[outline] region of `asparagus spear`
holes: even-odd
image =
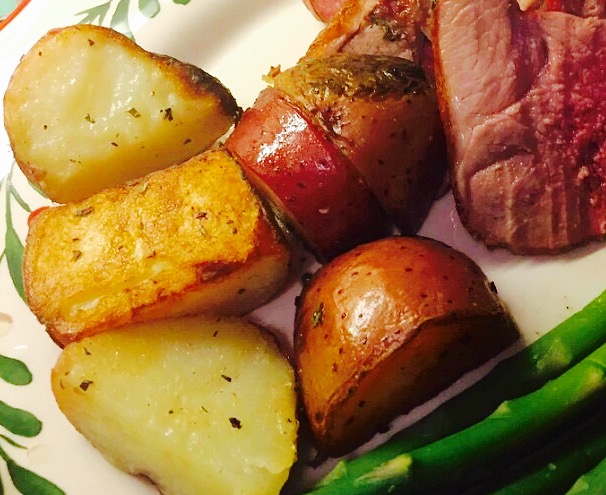
[[[589,419],[576,427],[563,432],[555,441],[548,443],[535,453],[528,456],[515,467],[505,474],[505,480],[496,483],[489,481],[489,487],[481,486],[469,491],[466,495],[488,494],[493,495],[545,495],[564,494],[580,476],[596,466],[606,455],[606,411],[604,411],[604,402],[597,406],[598,412]],[[601,477],[601,484],[606,486],[606,472]],[[606,461],[604,465],[606,470]]]
[[[490,414],[500,402],[526,393],[542,385],[582,359],[606,340],[606,290],[590,303],[529,346],[499,364],[485,377],[410,427],[397,434],[387,442],[364,455],[352,460],[342,460],[335,467],[317,486],[322,486],[340,479],[355,479],[400,454],[437,440],[471,425]]]
[[[365,474],[350,480],[344,480],[320,487],[311,493],[315,495],[333,495],[346,493],[350,495],[371,495],[395,493],[403,495],[435,489],[446,484],[459,484],[483,480],[499,470],[499,464],[514,454],[526,451],[547,438],[566,422],[585,413],[588,405],[606,397],[606,344],[604,344],[570,369],[533,392],[501,403],[492,414],[471,426],[452,435],[412,451],[400,454]]]
[[[581,476],[573,485],[566,495],[606,495],[606,458],[605,458],[589,472]]]

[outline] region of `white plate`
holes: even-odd
[[[147,49],[168,54],[197,65],[219,78],[233,93],[242,107],[247,107],[265,85],[261,78],[273,66],[290,67],[302,55],[321,27],[299,0],[199,0],[188,3],[160,0],[157,11],[151,19],[142,14],[134,0],[54,0],[33,0],[0,33],[0,94],[4,93],[9,78],[21,55],[48,29],[80,22],[85,18],[83,11],[106,4],[109,8],[103,20],[105,26],[117,20],[116,11],[126,7],[129,14],[116,25],[119,30],[132,32],[137,42]],[[7,262],[14,250],[5,251],[7,236],[13,233],[23,242],[27,228],[28,211],[48,203],[29,186],[14,163],[3,126],[0,133],[0,252],[0,354],[22,361],[32,372],[33,382],[19,387],[0,380],[0,400],[34,414],[44,423],[41,433],[31,438],[17,437],[0,428],[0,432],[25,448],[17,448],[0,435],[0,447],[17,463],[53,482],[68,495],[149,495],[157,492],[148,483],[113,469],[71,426],[58,411],[50,390],[49,372],[59,352],[18,294],[10,275]],[[559,257],[516,257],[502,251],[489,252],[471,239],[458,222],[451,197],[447,195],[435,205],[421,233],[445,241],[470,255],[496,284],[502,298],[509,307],[522,331],[524,341],[529,342],[580,308],[606,288],[606,251],[596,244]],[[256,312],[256,317],[291,340],[295,297],[300,287],[294,286],[274,302]],[[486,367],[466,377],[437,398],[396,423],[401,426],[415,419],[486,371]],[[329,467],[330,463],[317,470],[307,469],[302,459],[286,491],[294,494]],[[5,462],[0,458],[0,473],[7,495],[19,493],[11,483]]]

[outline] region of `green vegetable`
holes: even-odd
[[[545,495],[564,494],[579,477],[591,469],[606,456],[606,417],[605,404],[601,402],[597,408],[598,412],[571,428],[567,427],[553,440],[547,443],[537,451],[525,456],[510,469],[503,472],[500,480],[491,480],[465,493],[465,495]],[[603,485],[606,477],[601,477]]]
[[[322,486],[338,482],[346,494],[350,483],[398,455],[435,441],[469,426],[490,414],[502,401],[530,392],[578,362],[606,341],[606,290],[586,306],[526,348],[498,364],[490,373],[478,382],[445,403],[436,410],[410,427],[397,434],[387,442],[364,455],[352,460],[341,461],[317,486]]]
[[[606,495],[606,457],[601,462],[590,471],[580,477],[566,494],[567,495]]]
[[[606,343],[564,373],[533,392],[501,403],[492,414],[464,430],[422,447],[396,456],[372,470],[345,483],[335,483],[321,487],[311,493],[318,495],[343,494],[353,495],[397,493],[401,495],[434,489],[446,483],[455,485],[486,479],[502,469],[501,463],[507,463],[514,454],[527,451],[551,436],[569,420],[586,413],[587,406],[606,397]]]

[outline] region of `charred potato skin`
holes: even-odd
[[[413,234],[417,232],[445,181],[447,166],[445,142],[435,93],[421,68],[409,61],[399,57],[382,55],[346,54],[339,53],[323,57],[302,59],[297,65],[271,77],[272,83],[313,116],[316,122],[325,129],[333,141],[359,171],[402,234]]]
[[[130,323],[203,312],[242,315],[268,301],[282,288],[290,273],[290,247],[276,224],[252,190],[234,159],[224,151],[213,149],[182,164],[153,173],[141,179],[100,192],[85,200],[48,208],[33,218],[26,238],[23,273],[28,304],[55,342],[61,345],[104,330]]]
[[[42,37],[22,58],[11,78],[4,99],[4,123],[16,162],[27,178],[54,202],[62,203],[84,199],[104,188],[111,187],[183,161],[211,147],[239,118],[241,110],[230,91],[216,78],[196,66],[179,61],[169,56],[146,51],[130,39],[110,28],[84,24],[52,30]]]
[[[294,343],[296,366],[307,416],[319,449],[330,456],[340,456],[359,446],[388,425],[391,420],[430,399],[461,376],[494,356],[516,340],[518,333],[514,323],[479,267],[464,255],[437,241],[419,237],[388,237],[356,248],[320,268],[303,290],[296,309]]]

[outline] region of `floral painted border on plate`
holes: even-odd
[[[13,449],[26,449],[21,439],[36,437],[42,429],[43,422],[31,412],[12,406],[8,403],[0,400],[0,425],[7,430],[9,434],[0,434],[0,457],[5,463],[13,485],[22,495],[61,495],[66,493],[51,481],[24,467],[16,462],[9,453]],[[4,194],[5,206],[4,245],[0,254],[0,263],[6,262],[13,286],[22,300],[26,301],[22,271],[24,241],[20,238],[14,223],[14,208],[20,209],[31,216],[35,213],[19,192],[13,180],[13,172],[18,168],[14,161],[7,175],[0,179],[0,194]],[[132,0],[110,0],[75,13],[76,23],[84,23],[108,26],[134,39],[131,23],[133,13]],[[26,386],[33,380],[32,373],[24,362],[6,355],[0,354],[0,379],[14,386]],[[155,18],[161,11],[161,3],[157,0],[138,0],[135,10],[146,18]],[[30,0],[22,0],[15,3],[11,11],[4,12],[4,17],[0,18],[0,30],[9,24],[29,4]],[[191,0],[171,0],[176,4],[186,5]],[[3,485],[0,479],[0,494]]]

